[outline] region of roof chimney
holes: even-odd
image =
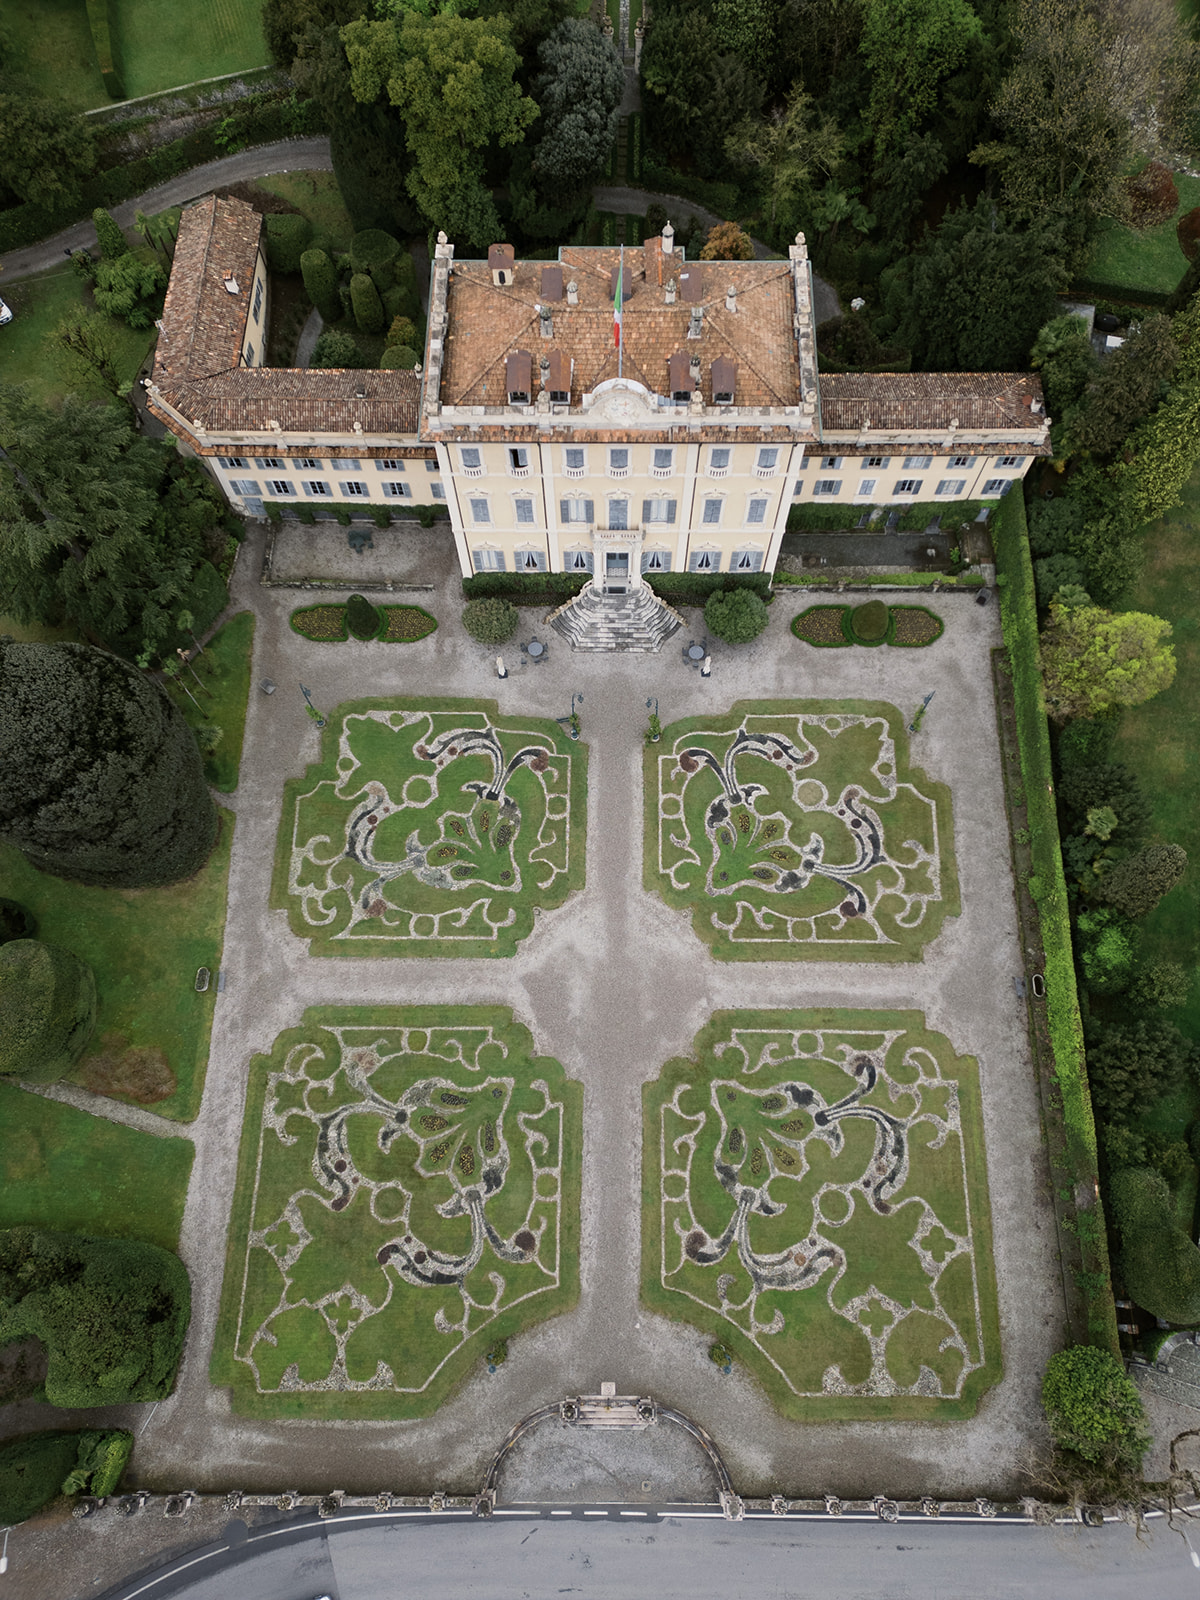
[[[552,316],[548,306],[539,304],[537,308],[539,319],[541,338],[548,339],[553,338],[553,327]]]
[[[666,285],[665,294],[665,303],[668,305],[674,305],[676,300],[676,282],[674,278],[671,278]]]
[[[488,265],[491,270],[494,286],[505,287],[513,283],[515,275],[515,251],[513,245],[506,243],[498,243],[490,246],[488,252]]]
[[[727,290],[725,305],[726,310],[732,313],[736,313],[737,309],[736,290],[736,285],[730,284]]]
[[[701,308],[696,308],[690,314],[687,338],[692,339],[699,339],[702,335],[702,324],[703,314]]]
[[[578,283],[573,279],[568,282],[567,289],[567,304],[573,306],[578,305]]]
[[[675,231],[671,223],[668,221],[662,231],[662,250],[664,255],[669,255],[673,253]]]

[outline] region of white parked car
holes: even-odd
[[[4,325],[13,319],[13,313],[10,307],[2,300],[0,300],[0,325]]]

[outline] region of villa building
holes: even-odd
[[[783,261],[688,262],[669,227],[637,248],[563,246],[555,263],[517,261],[511,245],[495,244],[482,261],[460,261],[440,234],[432,267],[425,362],[416,372],[271,368],[264,365],[268,290],[260,215],[242,201],[209,197],[184,211],[148,394],[149,407],[209,468],[235,507],[257,517],[269,502],[447,503],[462,571],[563,571],[594,575],[598,591],[625,593],[655,572],[746,573],[773,569],[792,505],[823,501],[870,508],[998,498],[1051,446],[1039,380],[1032,374],[819,374],[811,270],[802,234]]]

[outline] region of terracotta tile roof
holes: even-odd
[[[271,431],[275,423],[283,433],[352,433],[357,423],[366,435],[416,434],[421,380],[416,372],[396,370],[236,368],[218,375],[161,386],[164,397],[190,422],[198,423],[211,433]]]
[[[1030,401],[1043,402],[1040,378],[1030,373],[888,373],[882,374],[821,374],[819,378],[822,428],[826,432],[856,432],[863,429],[917,433],[954,427],[962,434],[1008,430],[1034,432],[1044,425],[1044,412],[1031,412]]]
[[[624,374],[658,395],[667,393],[669,357],[681,350],[700,356],[704,403],[711,404],[711,364],[722,356],[737,362],[737,406],[797,406],[800,401],[799,367],[792,323],[794,301],[790,262],[703,263],[702,337],[688,340],[690,307],[680,301],[668,306],[658,280],[659,253],[653,246],[624,248],[625,285],[633,291],[623,307]],[[506,359],[520,349],[534,352],[534,392],[540,391],[539,360],[557,348],[574,361],[570,403],[574,407],[601,382],[618,376],[618,355],[614,346],[612,273],[621,259],[617,247],[563,247],[559,253],[565,276],[578,284],[578,304],[556,303],[551,308],[553,338],[543,340],[535,307],[539,302],[542,262],[517,262],[512,286],[495,288],[486,262],[456,262],[449,283],[447,333],[440,393],[441,404],[450,406],[505,405]],[[678,254],[662,257],[663,279],[678,278],[685,263]],[[725,294],[731,283],[737,287],[737,312],[726,311]]]
[[[213,433],[269,432],[276,428],[283,433],[354,433],[356,426],[365,434],[416,434],[421,378],[409,371],[294,369],[241,366],[240,360],[261,229],[261,215],[244,201],[209,196],[183,211],[151,380],[166,401],[188,420]],[[227,272],[238,282],[238,295],[230,294],[224,286]]]
[[[183,210],[162,318],[162,329],[155,356],[154,381],[160,384],[184,374],[200,375],[225,371],[239,363],[262,225],[261,215],[244,201],[209,196]],[[224,286],[228,275],[239,286],[236,294],[229,293]]]

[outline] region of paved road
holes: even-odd
[[[736,1524],[677,1514],[637,1514],[615,1510],[584,1513],[513,1513],[486,1524],[467,1518],[362,1518],[356,1522],[245,1532],[242,1524],[230,1525],[240,1543],[218,1545],[208,1556],[192,1551],[159,1578],[152,1574],[110,1591],[103,1600],[308,1600],[327,1593],[334,1600],[390,1600],[396,1596],[436,1595],[442,1600],[498,1600],[502,1596],[555,1600],[564,1595],[616,1600],[653,1595],[659,1600],[692,1600],[698,1596],[743,1600],[1016,1600],[1126,1600],[1134,1591],[1158,1600],[1196,1600],[1200,1585],[1180,1533],[1161,1524],[1139,1539],[1123,1524],[1097,1530],[907,1523],[897,1525],[782,1522],[770,1517]]]

